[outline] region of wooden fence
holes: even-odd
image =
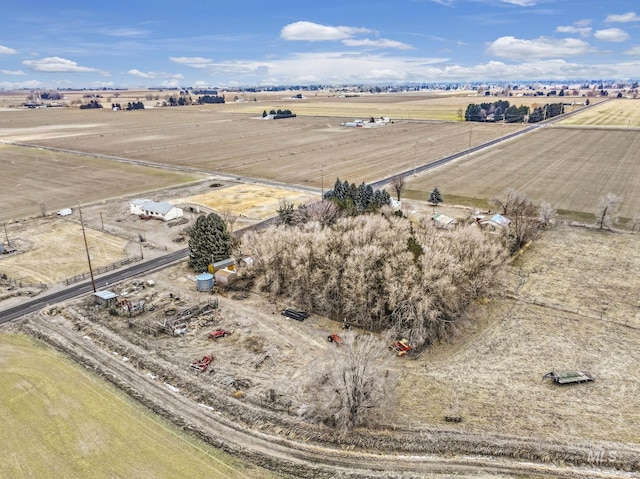
[[[142,256],[133,256],[117,262],[101,267],[94,269],[93,272],[94,276],[107,272],[138,261],[143,260]],[[64,279],[64,284],[68,285],[90,278],[90,272],[86,272],[69,278]]]

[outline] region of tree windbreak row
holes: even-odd
[[[406,338],[415,346],[423,345],[448,336],[454,331],[475,299],[492,294],[502,284],[504,263],[509,253],[502,236],[483,233],[476,225],[462,225],[453,230],[437,229],[428,215],[410,220],[383,208],[383,214],[367,214],[340,218],[328,226],[316,221],[289,226],[281,225],[259,233],[249,233],[243,237],[243,250],[252,252],[254,266],[247,272],[258,289],[279,296],[286,297],[302,308],[370,331],[385,331]]]
[[[465,121],[486,122],[490,122],[503,121],[509,123],[536,123],[559,115],[564,113],[564,103],[554,103],[535,106],[531,109],[527,106],[520,106],[510,105],[509,101],[503,100],[499,100],[494,102],[475,104],[469,104],[465,113]]]

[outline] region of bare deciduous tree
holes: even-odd
[[[608,193],[605,197],[601,198],[596,209],[596,220],[597,218],[596,226],[600,229],[610,229],[617,222],[619,210],[623,199],[622,197],[612,193]]]
[[[238,217],[229,207],[224,207],[221,212],[220,216],[226,225],[229,232],[233,232],[233,228],[236,221],[237,221]]]
[[[556,216],[556,211],[549,202],[541,202],[538,210],[539,214],[539,218],[545,228],[546,227],[554,223]]]
[[[397,202],[401,200],[401,193],[405,185],[405,179],[404,175],[400,174],[395,176],[392,179],[392,185],[396,193],[397,198]]]
[[[249,233],[243,236],[243,250],[251,253],[255,265],[246,273],[251,275],[257,289],[286,297],[305,309],[370,330],[380,331],[390,328],[409,339],[417,346],[448,335],[469,304],[479,297],[491,295],[501,284],[500,275],[507,253],[500,237],[485,234],[474,225],[462,225],[451,231],[435,228],[429,219],[413,221],[397,216],[363,215],[341,218],[331,226],[323,227],[317,221],[291,227],[283,226],[271,228],[259,233]],[[425,254],[415,256],[409,248],[411,237]]]
[[[489,200],[489,205],[495,208],[503,215],[509,215],[514,202],[518,201],[518,197],[521,195],[513,188],[509,187]]]
[[[343,336],[342,344],[338,347],[331,349],[329,361],[319,363],[325,366],[318,375],[311,375],[312,379],[307,386],[309,405],[306,415],[326,424],[333,426],[345,433],[357,427],[368,425],[388,407],[392,397],[388,388],[390,384],[387,369],[392,356],[385,344],[372,335],[359,335],[349,332]]]
[[[300,206],[295,213],[295,223],[305,223],[313,221],[317,221],[323,226],[331,226],[342,215],[339,208],[334,201],[324,199],[321,201],[315,202]]]

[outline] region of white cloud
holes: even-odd
[[[45,84],[37,80],[30,80],[22,82],[0,82],[0,89],[34,89],[41,88],[45,87]]]
[[[1,45],[0,46],[0,54],[8,55],[15,54],[18,52],[14,49]]]
[[[177,79],[174,79],[170,80],[166,80],[162,82],[161,82],[160,86],[167,88],[177,88],[180,84],[179,80]]]
[[[539,1],[541,0],[502,0],[503,4],[504,3],[520,6],[533,6],[541,2]]]
[[[403,50],[409,50],[414,48],[411,45],[396,41],[387,39],[378,39],[374,40],[368,39],[346,39],[341,42],[345,45],[352,47],[357,47],[361,46],[365,47],[388,48],[398,49]]]
[[[640,45],[637,45],[623,52],[624,54],[634,56],[640,56]]]
[[[134,38],[141,37],[148,35],[148,31],[140,29],[135,29],[132,28],[128,29],[104,29],[99,32],[105,35],[117,37],[130,37]]]
[[[541,37],[531,40],[519,39],[512,36],[506,36],[497,39],[488,46],[488,53],[501,57],[518,59],[535,58],[555,58],[569,56],[583,55],[593,50],[589,43],[582,40],[572,38],[560,39],[556,39]]]
[[[178,80],[184,78],[182,74],[177,74],[162,72],[152,72],[154,71],[147,72],[143,72],[137,69],[133,69],[126,72],[129,74],[136,77],[146,79],[167,79]]]
[[[10,70],[0,69],[0,74],[9,75],[13,75],[17,76],[24,75],[26,74],[22,71],[20,70]]]
[[[623,30],[616,28],[608,28],[610,29],[596,30],[593,36],[601,40],[611,42],[623,42],[629,38],[629,34]]]
[[[36,71],[53,73],[62,72],[82,73],[87,72],[100,72],[98,69],[89,67],[80,66],[76,62],[66,59],[58,57],[49,57],[37,60],[26,60],[22,62],[25,66]]]
[[[180,64],[188,66],[194,68],[206,68],[213,65],[213,60],[208,58],[198,57],[169,57],[170,61]]]
[[[333,27],[306,21],[299,21],[287,25],[282,28],[280,36],[285,40],[298,41],[336,41],[348,39],[359,33],[369,33],[372,31],[366,28],[342,26]]]
[[[107,82],[99,81],[95,81],[91,83],[90,82],[90,87],[95,88],[110,88],[114,86],[114,82],[112,81]]]
[[[624,23],[635,22],[640,21],[640,16],[633,12],[628,12],[623,14],[611,14],[606,17],[605,23]]]
[[[133,69],[126,72],[129,74],[140,78],[151,79],[156,78],[156,76],[150,72],[151,73],[147,73],[137,70],[138,69]]]
[[[587,27],[581,26],[572,25],[568,26],[558,26],[556,29],[557,32],[561,33],[578,34],[583,37],[588,37],[592,31],[592,27]]]

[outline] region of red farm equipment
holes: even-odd
[[[411,345],[410,346],[407,339],[402,339],[402,340],[395,342],[390,345],[390,348],[395,351],[396,351],[397,355],[397,356],[402,357],[406,355],[407,353],[413,349]]]
[[[199,371],[202,372],[206,371],[210,364],[215,358],[216,357],[212,356],[207,355],[202,358],[203,359],[193,361],[190,366],[191,368]]]
[[[232,334],[233,332],[234,331],[229,331],[222,329],[217,329],[209,333],[209,339],[216,339],[220,338],[225,337]]]

